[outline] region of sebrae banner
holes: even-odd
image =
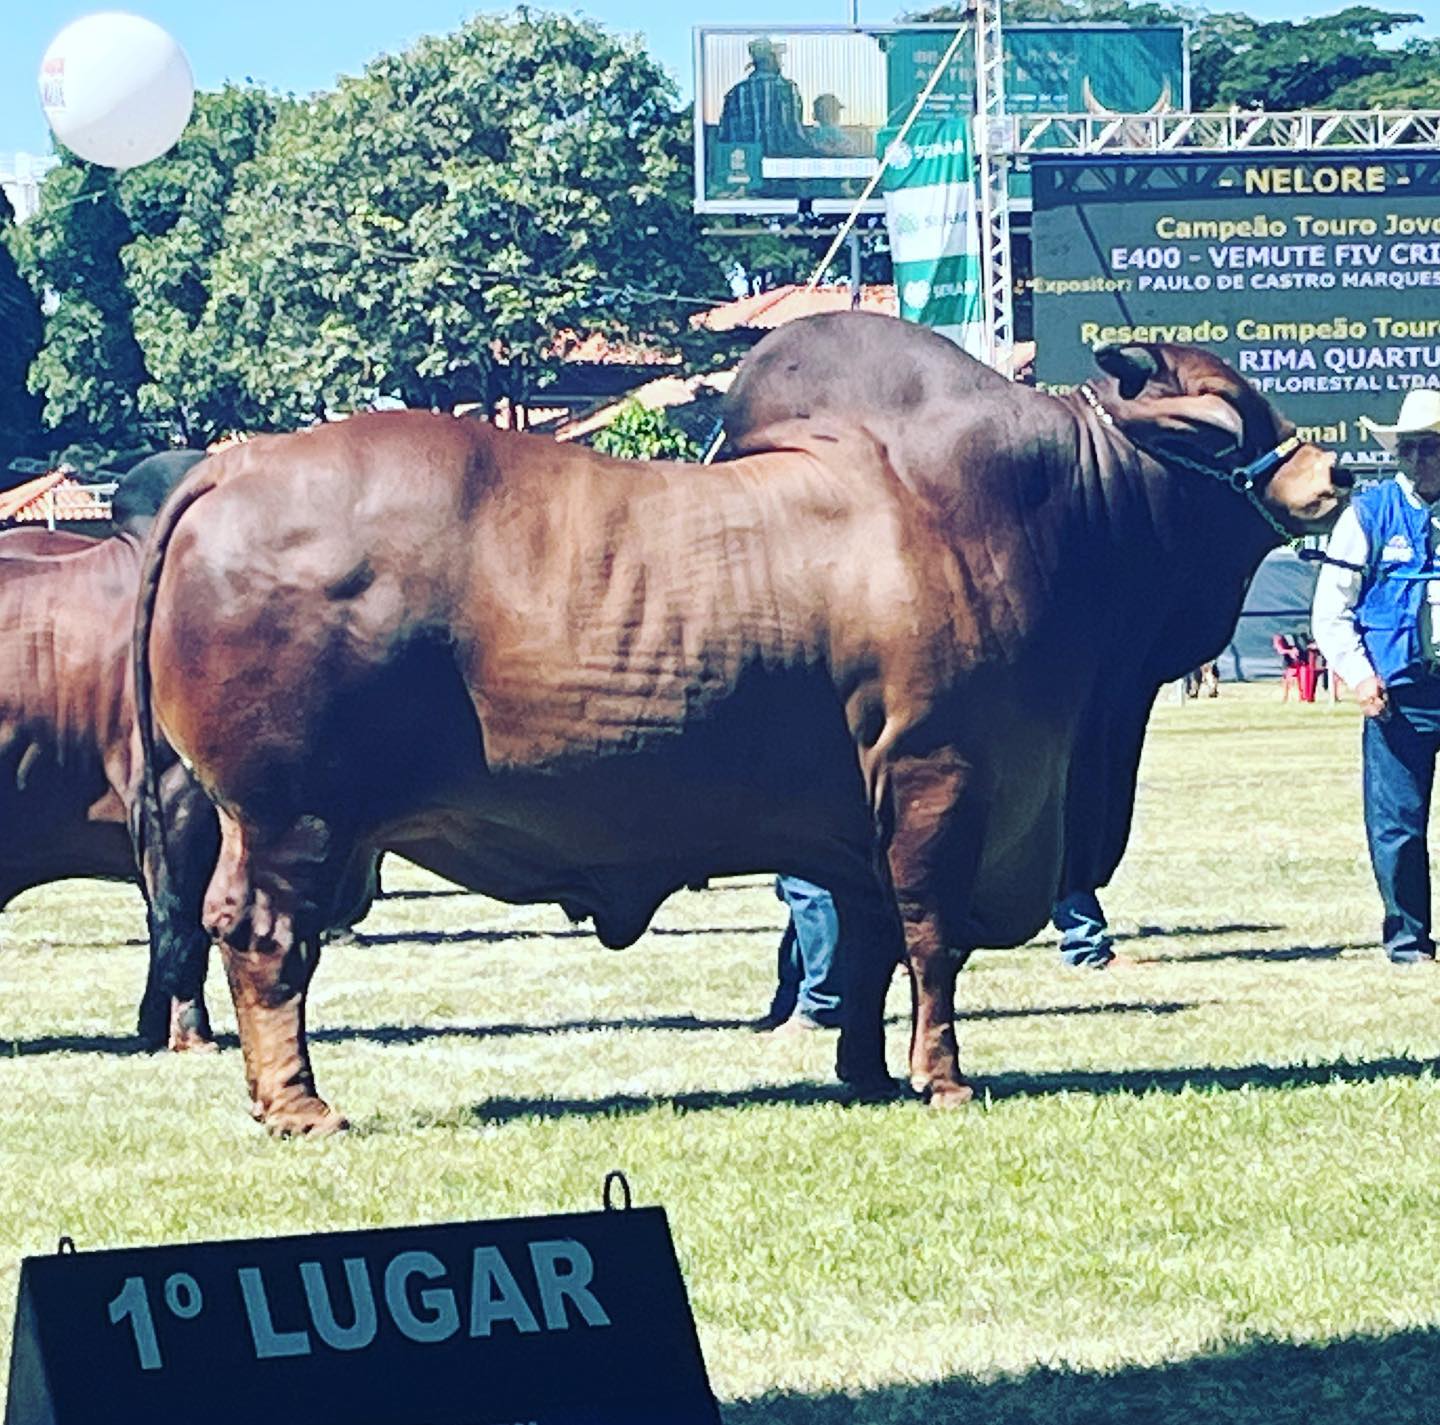
[[[985,358],[987,329],[984,323],[976,197],[968,115],[958,111],[948,118],[915,121],[903,142],[885,142],[884,190],[887,227],[901,314],[904,319],[927,325],[978,358]]]

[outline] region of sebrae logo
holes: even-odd
[[[902,142],[893,143],[887,148],[885,156],[885,166],[899,170],[909,167],[913,161],[914,157],[913,151],[908,143]]]
[[[902,293],[902,300],[906,307],[915,310],[922,310],[928,303],[931,293],[931,283],[929,279],[917,278],[905,283]]]

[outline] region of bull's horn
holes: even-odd
[[[1159,364],[1153,352],[1144,346],[1107,343],[1094,347],[1094,356],[1100,369],[1119,380],[1121,397],[1128,400],[1138,395],[1148,381],[1159,374]]]
[[[1082,100],[1086,112],[1098,117],[1111,118],[1118,117],[1118,113],[1101,104],[1094,95],[1090,78],[1087,74],[1082,81]],[[1173,97],[1170,77],[1164,79],[1160,96],[1145,112],[1150,115],[1168,112],[1173,108]]]
[[[1082,81],[1082,98],[1086,113],[1101,117],[1113,117],[1113,112],[1100,104],[1094,95],[1090,79],[1087,74]]]

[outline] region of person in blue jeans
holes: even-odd
[[[1059,948],[1062,962],[1072,968],[1105,969],[1115,958],[1113,941],[1103,909],[1094,890],[1073,892],[1061,897],[1052,906],[1051,921],[1061,933]]]
[[[786,1031],[838,1027],[840,1023],[841,981],[838,916],[832,896],[822,888],[796,876],[779,876],[776,883],[776,895],[788,905],[790,916],[778,950],[777,985],[770,1009],[760,1022],[760,1027]]]
[[[786,903],[791,913],[778,950],[777,985],[769,1011],[758,1023],[759,1028],[792,1031],[836,1027],[841,1023],[841,975],[838,916],[832,896],[822,888],[798,877],[779,876],[776,885],[776,895]],[[1051,920],[1061,932],[1060,953],[1064,964],[1077,968],[1105,969],[1116,956],[1102,907],[1093,891],[1071,893],[1054,903]],[[876,934],[877,926],[867,926],[865,933]]]
[[[1332,673],[1349,685],[1364,716],[1362,737],[1363,805],[1369,853],[1383,907],[1382,944],[1391,963],[1407,965],[1435,962],[1427,833],[1436,759],[1440,749],[1440,442],[1440,390],[1413,390],[1405,395],[1396,424],[1385,426],[1361,417],[1361,425],[1395,456],[1398,473],[1359,492],[1335,525],[1315,587],[1311,632]]]

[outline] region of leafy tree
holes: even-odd
[[[413,405],[448,406],[463,400],[531,399],[543,380],[557,331],[582,329],[631,340],[665,341],[681,334],[694,307],[666,296],[724,293],[725,278],[689,210],[689,155],[670,80],[639,48],[587,22],[521,10],[506,18],[478,16],[456,32],[375,62],[362,75],[278,117],[263,154],[243,170],[226,219],[211,297],[198,331],[217,380],[243,387],[245,420],[256,425],[286,424],[394,395]]]
[[[143,440],[138,393],[147,378],[142,355],[134,337],[133,303],[121,268],[120,253],[134,232],[119,201],[116,175],[62,152],[62,162],[43,180],[40,211],[16,232],[16,254],[33,287],[47,292],[43,345],[30,368],[29,388],[43,399],[43,419],[52,449],[83,442],[106,450],[133,449]]]
[[[1192,50],[1192,86],[1196,107],[1257,106],[1275,110],[1341,106],[1335,100],[1345,87],[1371,76],[1389,75],[1395,64],[1395,54],[1377,42],[1420,16],[1382,11],[1366,6],[1352,6],[1338,13],[1299,22],[1257,22],[1242,14],[1218,16],[1197,35]]]
[[[638,460],[668,459],[685,460],[698,460],[703,453],[695,442],[671,420],[664,410],[646,407],[640,401],[631,399],[624,404],[614,420],[597,434],[592,443],[595,449],[607,455]]]
[[[1391,65],[1388,70],[1373,72],[1345,85],[1332,96],[1332,107],[1349,109],[1388,108],[1440,108],[1440,39],[1412,40],[1398,51],[1390,53]]]
[[[1104,20],[1140,24],[1187,22],[1190,26],[1191,102],[1195,109],[1260,106],[1273,110],[1349,106],[1365,95],[1361,108],[1374,103],[1389,104],[1387,84],[1406,74],[1401,92],[1425,94],[1422,68],[1406,68],[1407,56],[1427,50],[1424,45],[1400,51],[1380,44],[1397,30],[1422,18],[1418,15],[1354,5],[1336,13],[1296,22],[1262,22],[1241,11],[1210,12],[1193,6],[1150,3],[1127,4],[1124,0],[1012,0],[1006,15],[1013,21],[1059,21]],[[952,21],[963,17],[962,8],[951,5],[907,15],[910,20]]]
[[[223,215],[242,169],[261,150],[286,101],[259,88],[228,85],[218,92],[197,94],[194,114],[179,144],[165,156],[124,174],[119,194],[135,235],[123,251],[122,260],[134,306],[135,332],[149,378],[138,391],[141,409],[187,443],[204,444],[238,425],[237,406],[243,395],[232,382],[217,381],[199,328],[211,296],[213,270],[221,244]]]
[[[20,272],[10,249],[15,214],[5,193],[0,188],[0,487],[11,482],[7,463],[16,456],[28,454],[37,447],[40,436],[40,404],[27,387],[28,372],[41,344],[43,321],[34,293]]]

